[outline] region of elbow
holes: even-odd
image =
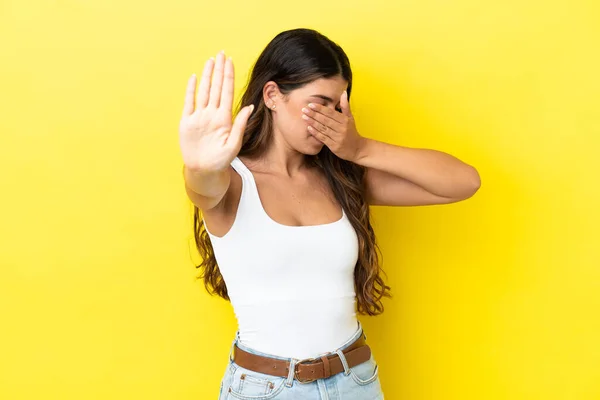
[[[470,198],[475,195],[480,188],[481,184],[480,176],[478,172],[474,167],[467,165],[465,169],[460,176],[455,177],[455,181],[453,191],[454,192],[452,196],[448,196],[448,198],[452,199],[452,202],[459,202]]]
[[[481,186],[481,179],[477,169],[471,166],[468,166],[468,170],[465,174],[464,183],[465,181],[464,190],[464,199],[468,199],[477,193]]]

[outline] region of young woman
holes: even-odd
[[[448,154],[432,150],[400,147],[360,136],[348,103],[353,83],[348,57],[339,46],[315,30],[297,29],[280,33],[266,47],[255,63],[235,120],[231,121],[234,92],[234,71],[232,61],[221,52],[206,62],[198,89],[195,74],[189,79],[179,131],[187,194],[195,206],[195,239],[203,260],[199,267],[207,290],[231,301],[238,323],[218,399],[325,399],[360,400],[383,399],[376,363],[356,314],[378,315],[383,311],[382,298],[391,295],[382,277],[375,237],[369,215],[369,205],[408,206],[449,203],[467,199],[478,190],[480,182],[477,170]]]

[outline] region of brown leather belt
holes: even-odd
[[[299,382],[304,383],[312,382],[318,379],[324,379],[344,371],[343,364],[336,352],[328,355],[302,360],[296,363],[294,376]],[[290,361],[272,358],[258,355],[244,351],[235,345],[233,351],[233,361],[238,365],[242,367],[257,372],[282,377],[288,377],[289,371]],[[366,343],[366,338],[364,332],[359,338],[342,351],[346,359],[349,368],[362,363],[370,359],[371,353],[370,347]]]

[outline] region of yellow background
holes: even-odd
[[[358,1],[333,2],[231,1],[0,1],[0,115],[0,268],[0,399],[216,399],[236,323],[229,303],[209,296],[194,277],[190,209],[183,187],[177,131],[187,77],[201,71],[204,60],[223,48],[236,61],[238,95],[252,63],[274,34],[293,27],[316,28],[345,47],[354,68],[355,86],[351,104],[362,135],[399,144],[445,150],[478,167],[484,184],[475,198],[463,203],[439,207],[374,209],[374,221],[394,297],[380,318],[361,318],[377,358],[386,399],[395,400],[595,400],[600,399],[600,328],[599,185],[600,6],[594,1]]]

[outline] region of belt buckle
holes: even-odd
[[[313,382],[317,380],[316,378],[310,378],[306,380],[301,380],[298,375],[298,371],[297,369],[298,365],[303,364],[304,364],[310,361],[314,361],[318,359],[318,357],[314,358],[309,358],[301,360],[299,360],[296,364],[294,368],[294,376],[295,378],[299,383],[306,384]]]

